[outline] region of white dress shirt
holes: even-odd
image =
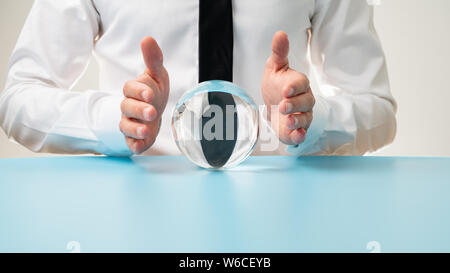
[[[63,153],[97,153],[109,155],[131,155],[119,127],[121,115],[120,104],[123,98],[122,89],[125,82],[135,78],[145,70],[140,48],[140,40],[146,36],[154,36],[164,53],[164,63],[169,73],[171,90],[161,129],[156,141],[146,154],[179,154],[170,130],[173,107],[183,93],[198,83],[198,38],[199,0],[149,0],[145,1],[135,0],[36,0],[24,26],[10,60],[6,87],[0,98],[0,123],[7,135],[33,151]],[[287,147],[287,151],[294,155],[331,154],[359,155],[377,149],[393,141],[396,129],[396,104],[391,94],[384,55],[373,25],[373,9],[363,0],[234,0],[233,5],[234,36],[233,81],[247,92],[258,105],[262,105],[261,81],[265,63],[271,52],[271,41],[275,31],[282,30],[288,34],[290,42],[289,60],[291,68],[317,79],[318,87],[314,92],[316,103],[313,110],[313,122],[302,145]],[[74,91],[70,89],[86,68],[92,53],[100,66],[99,90]],[[281,145],[270,154],[286,154],[286,146]],[[311,32],[310,43],[308,32],[309,28]]]

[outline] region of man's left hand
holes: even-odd
[[[262,93],[264,101],[267,107],[272,127],[278,134],[281,141],[288,145],[294,145],[303,143],[305,141],[306,133],[312,121],[313,117],[312,111],[315,101],[308,78],[305,75],[290,68],[288,63],[289,43],[288,37],[286,33],[279,31],[274,36],[272,42],[272,54],[267,60],[262,82]],[[278,111],[271,111],[271,106],[278,106]]]

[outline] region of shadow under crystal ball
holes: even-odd
[[[254,102],[243,90],[233,83],[225,81],[214,80],[201,83],[184,94],[178,102],[173,113],[172,124],[172,132],[176,143],[180,151],[190,160],[197,165],[206,168],[220,169],[235,166],[247,158],[253,150],[258,139],[259,125],[259,116],[258,109]]]

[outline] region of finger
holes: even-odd
[[[296,96],[309,91],[310,87],[310,83],[308,78],[304,74],[291,69],[290,69],[281,77],[283,82],[284,86],[282,90],[283,97],[288,98]]]
[[[292,142],[292,145],[296,145],[300,144],[304,142],[306,137],[306,133],[307,131],[303,128],[298,128],[300,129],[293,130],[289,135],[290,138]]]
[[[312,121],[312,112],[306,112],[304,113],[298,113],[289,115],[286,122],[286,126],[290,129],[294,130],[300,128],[308,129]]]
[[[272,53],[268,61],[268,64],[273,70],[278,71],[284,68],[288,67],[289,42],[288,37],[286,33],[282,31],[277,31],[279,32],[276,32],[272,40],[272,46],[271,44]]]
[[[136,82],[137,81],[146,85],[152,89],[156,96],[158,95],[159,90],[158,83],[149,75],[145,73],[143,73],[136,78]]]
[[[133,149],[135,154],[139,154],[143,152],[147,149],[146,141],[145,139],[143,140],[135,140]]]
[[[143,124],[135,120],[125,117],[123,117],[120,122],[119,126],[120,130],[125,136],[130,137],[136,139],[144,139],[149,135],[150,131],[149,127],[145,124]]]
[[[135,150],[135,144],[137,140],[133,138],[125,136],[126,141],[127,145],[132,152],[135,153],[136,153]]]
[[[145,151],[149,147],[147,144],[147,140],[145,139],[137,139],[129,137],[126,137],[126,142],[131,151],[135,154],[139,154]]]
[[[149,103],[152,101],[153,97],[153,90],[147,85],[141,82],[134,80],[130,80],[132,81],[127,81],[124,86],[123,91],[124,95],[129,98],[134,98],[134,99],[143,101]]]
[[[279,109],[280,113],[285,114],[290,114],[300,112],[307,112],[311,111],[315,103],[315,100],[313,95],[312,92],[308,92],[294,97],[282,100],[279,105]]]
[[[163,57],[162,52],[159,46],[156,41],[153,37],[145,37],[141,42],[141,48],[144,60],[146,67],[146,72],[151,76],[157,81],[160,76],[162,75],[163,71]]]
[[[122,101],[121,106],[121,110],[122,112],[126,117],[133,118],[145,121],[151,121],[155,119],[157,115],[157,112],[154,106],[150,104],[144,102],[129,98],[126,98]]]

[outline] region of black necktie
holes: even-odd
[[[199,82],[210,80],[224,80],[232,82],[233,45],[233,29],[232,4],[232,0],[200,0],[199,29]]]
[[[232,82],[233,50],[233,29],[232,6],[232,0],[200,0],[199,29],[199,82],[210,80],[224,80]],[[238,121],[236,111],[226,111],[226,105],[237,107],[232,95],[219,92],[210,92],[208,95],[208,101],[210,105],[217,105],[222,109],[223,117],[223,140],[208,140],[202,135],[201,144],[205,158],[212,167],[219,168],[226,164],[230,157],[235,147],[237,135]],[[227,130],[234,129],[234,138],[230,140],[225,138]],[[202,127],[215,116],[208,117],[202,116]],[[234,119],[234,128],[226,128],[228,119]]]

